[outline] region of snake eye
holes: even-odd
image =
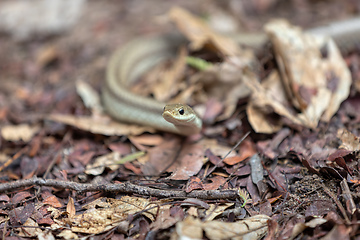
[[[185,112],[183,108],[180,108],[178,112],[179,112],[180,115],[184,115]]]

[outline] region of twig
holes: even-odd
[[[193,191],[187,194],[185,191],[175,190],[166,190],[156,189],[148,187],[136,185],[129,182],[122,183],[118,184],[86,184],[68,181],[64,181],[51,179],[45,179],[34,177],[34,178],[22,180],[0,184],[0,193],[31,186],[35,185],[38,186],[44,186],[57,188],[64,189],[68,189],[81,192],[99,191],[104,192],[116,192],[128,194],[136,194],[140,195],[157,197],[162,198],[197,198],[206,200],[219,199],[234,199],[238,197],[238,194],[236,190],[215,190]]]
[[[221,160],[222,161],[220,161],[214,166],[209,171],[202,179],[203,182],[217,167],[218,167],[230,153],[236,149],[246,138],[250,133],[250,131],[248,131],[236,144]]]
[[[4,170],[7,167],[15,160],[18,158],[29,149],[28,146],[26,146],[23,148],[12,157],[7,160],[1,167],[0,165],[0,172]]]
[[[356,210],[356,205],[353,199],[348,185],[346,179],[344,179],[340,182],[341,190],[342,188],[343,195],[347,208],[351,213],[352,214],[354,214]]]
[[[326,193],[331,197],[338,207],[343,216],[345,220],[346,225],[351,223],[344,208],[341,204],[337,198],[324,184],[320,183],[320,186],[324,189],[325,193]]]

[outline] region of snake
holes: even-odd
[[[148,126],[161,131],[187,136],[199,133],[202,128],[202,121],[197,113],[189,106],[185,104],[167,104],[154,99],[137,95],[131,92],[128,87],[132,83],[137,80],[146,72],[164,60],[175,57],[179,47],[187,42],[185,38],[177,34],[168,34],[149,38],[144,37],[133,40],[128,43],[114,52],[109,61],[106,71],[106,81],[102,91],[102,99],[105,110],[110,116],[120,121],[139,125]],[[355,45],[359,43],[360,35],[360,17],[338,22],[325,26],[315,28],[306,31],[315,34],[326,35],[332,37],[342,51],[350,49]],[[257,48],[267,41],[266,35],[262,33],[250,34],[239,34],[233,37],[235,41],[241,44]]]
[[[179,46],[185,43],[185,39],[177,35],[167,35],[150,38],[140,38],[132,41],[115,52],[108,63],[106,71],[106,83],[102,93],[102,101],[108,114],[117,120],[124,122],[148,126],[161,131],[174,133],[186,136],[199,133],[202,128],[202,121],[196,112],[189,106],[185,104],[166,104],[153,99],[137,95],[128,90],[128,86],[147,71],[161,62],[176,55],[177,50]]]

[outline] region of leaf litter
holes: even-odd
[[[3,234],[17,234],[23,237],[60,237],[73,239],[92,235],[143,238],[147,235],[176,239],[185,238],[233,239],[310,238],[322,237],[335,238],[357,235],[356,225],[358,197],[355,193],[359,190],[358,161],[359,140],[356,126],[359,115],[357,109],[359,99],[349,95],[351,80],[348,65],[356,63],[357,55],[343,59],[332,40],[306,35],[298,28],[283,21],[271,21],[265,26],[274,50],[272,68],[262,72],[261,62],[252,49],[240,46],[232,39],[214,32],[204,20],[177,6],[166,15],[190,41],[189,46],[183,46],[178,58],[157,67],[133,86],[134,91],[165,101],[184,101],[194,105],[204,118],[206,125],[202,135],[187,139],[169,134],[157,133],[149,128],[118,123],[103,114],[97,90],[87,83],[78,81],[76,88],[84,104],[75,96],[74,85],[71,93],[64,88],[47,91],[40,89],[32,100],[29,86],[16,94],[13,111],[2,110],[1,129],[11,128],[10,135],[3,134],[0,141],[1,153],[10,164],[2,172],[3,185],[13,179],[31,179],[35,176],[81,183],[106,185],[114,182],[120,184],[131,182],[144,189],[141,196],[114,192],[110,195],[103,192],[78,192],[57,187],[30,187],[17,193],[4,193],[0,201],[3,207],[0,217],[0,223],[4,226]],[[67,71],[73,71],[60,46],[49,46],[39,58],[37,70],[27,65],[28,76],[35,78],[43,70],[54,83],[65,76],[57,72],[57,64]],[[161,199],[146,192],[150,189],[199,194],[197,199]],[[203,191],[209,193],[235,191],[239,196],[234,199],[221,198],[209,201],[201,198]],[[37,109],[37,103],[42,103],[47,117],[33,115],[30,119],[18,110]],[[187,55],[211,63],[203,70],[186,64]],[[238,148],[232,149],[250,127],[255,131]],[[18,125],[35,126],[30,135]],[[106,23],[101,23],[99,29],[108,27]],[[76,106],[69,108],[71,102],[76,102]],[[40,125],[38,119],[45,119]],[[84,51],[84,55],[94,53]]]

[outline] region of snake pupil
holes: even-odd
[[[185,113],[183,108],[179,109],[179,114],[182,115]]]

